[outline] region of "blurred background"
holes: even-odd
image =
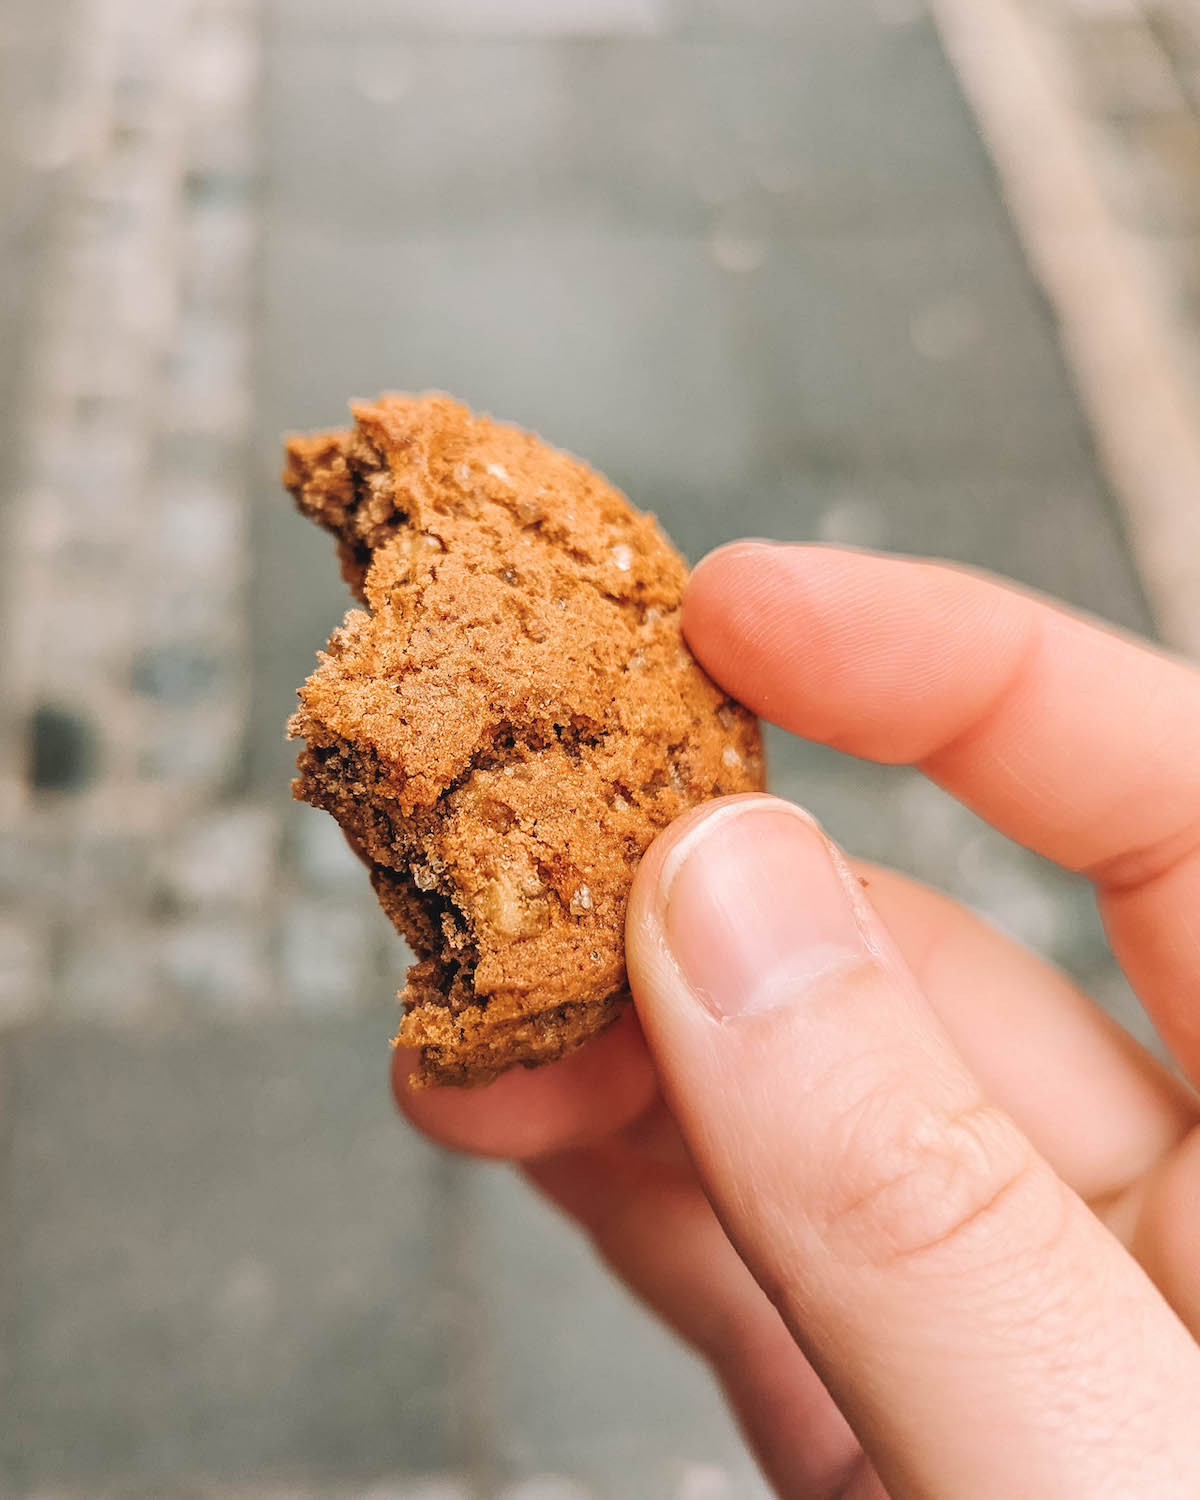
[[[509,1172],[439,1155],[395,1121],[385,1081],[404,955],[329,818],[289,802],[284,718],[346,599],[327,541],[295,516],[277,481],[283,430],[340,423],[348,396],[439,386],[584,455],[662,520],[690,557],[741,533],[939,554],[1002,572],[1182,649],[1196,649],[1200,232],[1200,19],[1187,0],[627,0],[5,0],[0,13],[0,581],[4,610],[0,798],[0,1495],[42,1500],[150,1496],[171,1500],[739,1500],[764,1494],[704,1371],[638,1311]],[[1147,1029],[1110,961],[1085,888],[1004,841],[909,772],[849,762],[776,734],[770,747],[775,789],[810,806],[844,845],[946,887],[1064,965],[1141,1035]]]

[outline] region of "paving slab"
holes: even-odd
[[[10,1484],[80,1486],[118,1476],[126,1484],[174,1483],[184,1476],[227,1483],[254,1473],[299,1478],[424,1472],[452,1466],[457,1439],[450,1422],[456,1305],[445,1274],[447,1214],[457,1166],[397,1126],[386,1091],[389,1012],[352,1021],[124,1034],[81,1027],[26,1036],[9,1044],[4,1105],[9,1126],[6,1193],[8,1380],[0,1447]]]
[[[848,45],[887,29],[905,29],[923,24],[927,17],[923,0],[818,0],[799,7],[786,0],[581,0],[568,7],[551,0],[386,0],[348,0],[334,13],[319,0],[268,0],[272,26],[300,36],[314,36],[335,41],[346,36],[386,36],[408,40],[447,37],[461,41],[483,38],[580,40],[650,39],[677,34],[736,39],[746,33],[834,38]]]
[[[1193,500],[1200,483],[1200,340],[1195,291],[1200,242],[1196,210],[1200,163],[1200,102],[1194,66],[1196,15],[1190,0],[1098,5],[1085,0],[932,0],[943,36],[973,103],[1032,270],[1053,312],[1077,391],[1121,511],[1158,632],[1165,644],[1193,657],[1200,653],[1200,517]]]
[[[77,0],[49,0],[48,4],[8,6],[0,20],[0,194],[6,208],[0,222],[0,347],[6,351],[0,366],[0,529],[11,526],[11,494],[22,478],[17,457],[19,451],[20,391],[29,371],[30,308],[38,292],[41,248],[69,142],[57,128],[67,60],[60,37],[70,25]]]
[[[591,1500],[655,1500],[696,1495],[714,1500],[765,1500],[770,1491],[741,1447],[731,1419],[707,1370],[652,1320],[623,1288],[601,1271],[581,1238],[509,1169],[487,1166],[475,1169],[469,1188],[478,1218],[477,1265],[487,1337],[486,1368],[495,1436],[494,1479],[501,1486],[541,1469],[571,1481]],[[630,1420],[633,1412],[652,1414],[652,1419]]]
[[[438,226],[463,230],[553,213],[561,220],[708,234],[742,218],[760,232],[813,233],[980,222],[999,227],[998,209],[970,122],[940,53],[931,25],[899,31],[874,26],[851,48],[839,42],[839,67],[828,68],[829,38],[746,36],[584,43],[490,39],[288,40],[271,51],[267,128],[278,148],[271,180],[272,211],[280,224],[310,224],[312,208],[350,233],[396,237]],[[320,113],[311,107],[317,94],[328,103]]]

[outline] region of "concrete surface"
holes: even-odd
[[[1200,657],[1200,513],[1193,502],[1200,485],[1200,280],[1200,16],[1192,0],[930,0],[931,9],[989,150],[1028,263],[1052,309],[1073,381],[1122,516],[1159,636],[1166,645],[1193,659]]]

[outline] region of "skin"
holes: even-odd
[[[1200,675],[1148,648],[995,581],[946,566],[819,548],[741,542],[710,555],[693,574],[684,615],[689,643],[712,677],[754,710],[795,733],[877,761],[912,763],[1007,834],[1092,881],[1114,952],[1174,1057],[1172,1073],[1135,1045],[1059,973],[948,899],[895,873],[845,862],[807,815],[771,797],[725,799],[673,824],[642,861],[630,903],[626,944],[636,1011],[582,1052],[540,1072],[507,1075],[483,1092],[409,1091],[397,1052],[396,1094],[405,1113],[436,1141],[461,1150],[519,1160],[529,1178],[582,1228],[614,1271],[709,1361],[778,1493],[810,1500],[1175,1497],[1200,1495],[1200,1107],[1192,1087],[1200,1068]]]

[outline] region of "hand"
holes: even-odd
[[[896,874],[847,863],[805,814],[771,797],[718,801],[682,819],[655,843],[638,871],[626,931],[636,1012],[576,1056],[477,1093],[396,1091],[409,1116],[444,1144],[523,1160],[528,1175],[591,1235],[609,1265],[711,1362],[768,1475],[785,1497],[1047,1500],[1200,1496],[1200,1110],[1193,1092],[1136,1046],[1061,975],[948,900]],[[1093,881],[1115,953],[1185,1075],[1200,1077],[1200,678],[1181,665],[1013,590],[948,567],[820,549],[741,543],[713,554],[694,573],[684,616],[689,643],[716,681],[758,712],[800,735],[873,760],[914,763],[1006,833]]]

